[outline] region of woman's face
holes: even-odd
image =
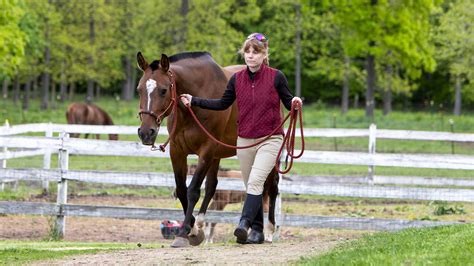
[[[246,65],[250,68],[250,70],[254,72],[258,70],[262,64],[266,56],[265,53],[261,52],[260,53],[255,50],[251,45],[249,49],[244,52],[244,57]]]

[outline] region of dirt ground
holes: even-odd
[[[67,217],[65,241],[140,243],[142,248],[135,250],[125,250],[110,252],[104,252],[93,255],[85,255],[70,257],[57,261],[45,261],[36,263],[36,265],[76,265],[93,264],[97,265],[136,264],[144,265],[157,264],[259,264],[286,264],[304,257],[320,254],[332,248],[337,244],[360,237],[365,232],[324,229],[282,228],[279,241],[260,245],[240,245],[235,243],[232,233],[235,225],[225,224],[218,224],[216,228],[215,244],[180,249],[170,248],[172,240],[164,239],[161,234],[160,227],[160,221],[103,218]],[[31,240],[37,240],[48,239],[52,221],[51,217],[41,216],[8,215],[0,217],[0,239]],[[148,203],[146,199],[138,202],[136,197],[132,199],[111,197],[100,197],[100,205],[128,205],[132,202],[138,206]],[[92,197],[71,198],[70,203],[81,204],[87,203],[91,204],[98,199]],[[147,243],[158,243],[162,244],[161,248],[147,248]]]

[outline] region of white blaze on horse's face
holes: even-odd
[[[151,98],[151,94],[157,86],[157,85],[156,81],[152,79],[148,79],[146,82],[146,87],[148,96],[147,103],[147,111],[150,111]]]

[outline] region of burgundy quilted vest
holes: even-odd
[[[276,76],[277,70],[262,64],[261,68],[256,72],[253,81],[250,78],[246,68],[236,73],[235,87],[236,93],[236,97],[239,111],[238,122],[238,136],[245,138],[259,138],[270,134],[274,129],[278,127],[282,119],[280,111],[280,99],[277,91],[273,84]],[[283,135],[283,130],[282,127],[274,134],[279,134]]]

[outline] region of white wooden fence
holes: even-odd
[[[128,134],[135,135],[137,127],[123,126],[102,126],[39,124],[0,127],[0,147],[4,147],[0,159],[4,162],[8,159],[36,155],[44,155],[44,169],[14,169],[3,167],[0,171],[0,180],[42,180],[45,185],[52,180],[58,182],[58,197],[56,203],[0,202],[0,213],[12,213],[56,215],[58,233],[65,234],[65,216],[91,216],[144,219],[182,219],[182,210],[173,209],[130,208],[111,206],[88,206],[67,204],[67,180],[116,184],[174,187],[174,177],[169,173],[142,173],[99,171],[77,171],[69,170],[68,163],[69,154],[156,157],[168,158],[170,154],[153,151],[137,142],[75,139],[68,138],[66,133],[115,134]],[[347,152],[307,151],[298,162],[349,165],[365,165],[370,167],[368,177],[306,177],[292,176],[280,182],[280,192],[294,194],[310,194],[375,198],[388,198],[474,202],[474,179],[429,178],[417,177],[387,177],[374,175],[374,166],[384,166],[474,170],[474,156],[437,154],[386,154],[376,153],[375,144],[377,139],[439,140],[443,141],[474,142],[474,134],[393,130],[377,130],[373,125],[369,130],[357,129],[305,129],[305,137],[369,137],[369,152]],[[377,219],[287,215],[282,214],[276,218],[279,225],[297,226],[349,228],[354,229],[393,230],[416,226],[430,226],[444,224],[439,222]],[[207,221],[234,223],[238,221],[239,213],[209,211]],[[236,190],[243,190],[243,184],[239,179],[220,179],[217,189]],[[59,154],[59,169],[50,169],[50,157],[53,152]],[[45,132],[45,137],[15,136],[30,132]],[[419,187],[424,185],[435,186],[454,186],[457,188],[429,187]],[[161,128],[160,134],[167,134],[166,128]],[[60,132],[61,137],[52,137],[55,132]],[[412,187],[396,185],[417,185]]]

